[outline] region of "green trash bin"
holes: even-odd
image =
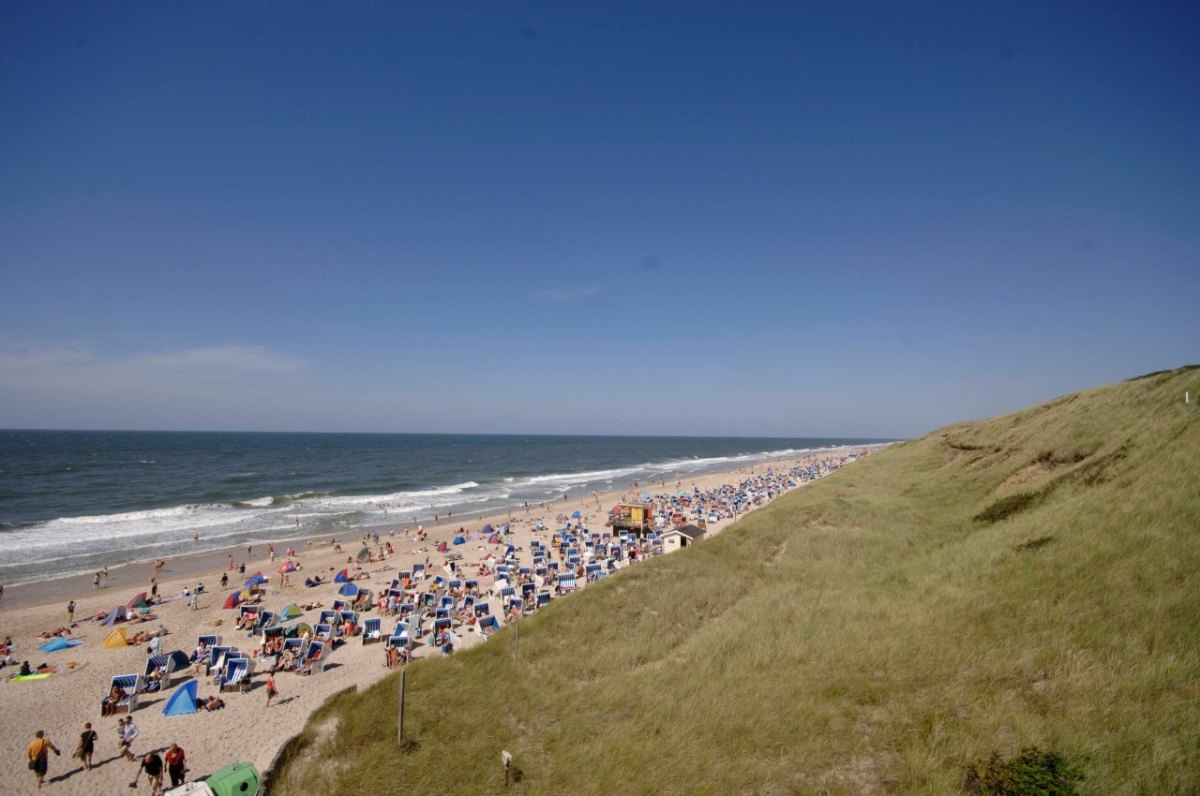
[[[258,793],[260,781],[259,773],[254,765],[248,762],[238,762],[225,767],[210,775],[206,781],[214,796],[254,796]]]

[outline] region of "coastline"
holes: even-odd
[[[13,587],[0,602],[0,634],[12,635],[17,647],[14,658],[32,663],[77,664],[41,681],[9,683],[9,670],[0,670],[6,713],[0,741],[16,749],[41,728],[59,746],[71,750],[84,721],[92,721],[101,736],[96,759],[102,766],[86,773],[66,756],[52,761],[49,779],[55,792],[85,794],[108,788],[124,789],[133,768],[115,756],[114,717],[100,718],[99,703],[113,675],[142,671],[147,656],[143,646],[104,650],[99,644],[109,631],[91,618],[149,588],[152,564],[137,563],[111,568],[107,588],[94,589],[91,575],[73,576]],[[199,633],[221,633],[247,651],[257,642],[230,628],[234,612],[221,609],[220,573],[228,571],[228,556],[246,564],[246,577],[259,571],[271,579],[265,605],[275,611],[290,602],[321,601],[327,608],[337,596],[336,583],[305,589],[303,576],[351,567],[345,560],[357,552],[362,535],[378,530],[381,545],[390,541],[396,552],[386,560],[362,567],[362,583],[378,593],[396,572],[416,560],[429,560],[435,575],[448,558],[434,550],[439,541],[449,541],[461,528],[467,535],[513,516],[513,544],[527,550],[532,539],[549,540],[549,531],[536,536],[531,527],[539,520],[554,529],[556,514],[580,511],[593,531],[602,532],[608,508],[632,490],[626,488],[573,498],[535,508],[466,517],[424,526],[429,538],[424,543],[405,538],[403,521],[344,529],[343,550],[337,553],[326,536],[293,543],[303,569],[288,587],[277,587],[278,571],[289,543],[275,542],[278,555],[272,567],[265,544],[256,543],[248,559],[244,546],[199,552],[169,560],[158,583],[162,603],[153,607],[158,620],[138,627],[168,629],[162,649],[190,652]],[[262,722],[264,672],[254,675],[251,693],[227,695],[224,711],[166,718],[161,711],[170,690],[147,698],[133,715],[143,735],[133,751],[143,753],[175,741],[186,749],[194,776],[204,775],[234,760],[250,760],[264,772],[280,748],[303,727],[309,715],[334,693],[352,687],[365,688],[392,671],[384,667],[381,645],[367,647],[354,638],[331,655],[329,671],[315,677],[280,676],[280,698],[271,704],[271,722]],[[653,485],[641,484],[636,490],[708,489],[772,471],[781,472],[804,462],[846,456],[848,450],[782,459]],[[37,633],[66,624],[66,602],[77,601],[75,634],[86,643],[69,651],[39,653]],[[481,540],[449,549],[463,556],[462,564],[475,563],[498,550]],[[199,580],[207,587],[195,612],[178,595]],[[15,778],[28,776],[15,755],[0,762],[0,770]],[[744,515],[712,524],[707,533],[715,535]],[[463,647],[481,642],[474,632],[465,632]],[[202,697],[216,692],[211,684],[201,683]],[[230,571],[231,586],[244,579]],[[415,656],[437,654],[425,646]]]

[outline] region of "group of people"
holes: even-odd
[[[133,753],[132,747],[140,732],[130,716],[119,718],[115,728],[117,739],[119,758],[138,764],[138,768],[130,787],[136,788],[142,774],[146,774],[153,796],[157,796],[162,792],[164,771],[169,775],[172,787],[178,787],[184,783],[188,769],[186,754],[178,744],[171,743],[163,756],[152,750],[139,757]],[[40,728],[27,748],[28,767],[34,774],[37,788],[42,788],[49,768],[49,755],[61,756],[61,751]],[[99,735],[90,722],[86,722],[80,734],[74,755],[81,763],[86,772],[95,767],[94,758]]]

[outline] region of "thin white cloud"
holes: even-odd
[[[305,362],[290,355],[264,347],[230,344],[221,346],[196,348],[164,353],[142,355],[130,361],[145,367],[192,371],[251,371],[279,373],[302,370],[306,366]]]
[[[234,413],[287,405],[309,388],[306,362],[291,354],[262,346],[231,344],[164,351],[115,354],[99,353],[87,347],[57,344],[16,345],[0,340],[0,427],[138,427],[206,425],[221,421],[206,419],[218,412]]]
[[[536,291],[534,295],[538,298],[548,301],[561,302],[569,301],[601,294],[605,289],[601,286],[593,285],[580,288],[548,288]]]

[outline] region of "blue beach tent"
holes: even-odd
[[[123,621],[126,617],[127,612],[124,605],[118,605],[102,620],[101,625],[106,626],[111,626],[119,621]]]
[[[163,714],[167,716],[193,714],[197,713],[197,696],[198,682],[193,679],[181,685],[174,691],[164,707]]]
[[[344,583],[348,582],[348,574],[347,570],[343,569],[342,571],[338,572],[334,579],[334,583]]]
[[[460,545],[465,544],[466,540],[462,535],[458,535],[454,537],[452,544],[456,545]]]
[[[359,589],[357,585],[348,581],[340,588],[338,593],[343,596],[352,597],[357,596]]]

